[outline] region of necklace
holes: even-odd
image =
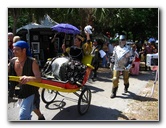
[[[25,60],[24,58],[24,60],[20,62],[18,60],[18,68],[21,68],[22,70]]]
[[[18,67],[22,69],[23,68],[23,64],[22,63],[24,62],[19,62],[18,65]]]

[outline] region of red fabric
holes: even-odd
[[[133,66],[130,70],[130,73],[133,75],[139,75],[139,70],[140,62],[133,62]]]
[[[136,67],[135,66],[135,64],[132,64],[132,68]]]
[[[136,57],[135,58],[135,62],[140,62],[140,59]]]
[[[156,71],[158,70],[158,66],[153,66],[152,65],[151,70]]]
[[[78,86],[74,84],[70,84],[69,82],[65,83],[57,81],[48,80],[46,79],[42,79],[42,81],[41,82],[45,84],[49,84],[51,86],[55,86],[67,89],[77,89],[78,87]]]

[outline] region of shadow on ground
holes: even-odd
[[[101,92],[106,91],[104,89],[96,87],[97,86],[86,85],[91,91],[93,93]]]
[[[126,120],[130,120],[126,116],[122,114],[122,112],[117,110],[117,109],[106,108],[98,106],[90,105],[90,107],[88,111],[88,112],[83,115],[80,115],[78,111],[77,106],[72,106],[65,108],[61,109],[59,113],[58,113],[51,119],[54,120],[59,120],[72,121],[76,121],[74,120],[79,121],[77,120],[88,121],[86,120],[91,121],[99,120],[102,121],[109,121],[118,120],[118,117],[120,117]]]
[[[139,101],[157,101],[158,99],[150,97],[143,96],[139,95],[136,95],[135,93],[128,91],[128,93],[125,93],[121,94],[125,96],[118,96],[117,94],[116,98],[129,99],[131,99]]]

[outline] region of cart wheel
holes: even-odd
[[[85,114],[88,110],[90,105],[91,99],[91,93],[90,89],[86,88],[84,88],[80,95],[78,102],[78,111],[81,115]]]
[[[48,89],[43,88],[41,94],[41,98],[44,103],[48,104],[52,102],[53,102],[57,95],[58,91],[56,91]]]

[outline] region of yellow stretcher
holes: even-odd
[[[94,69],[95,68],[91,65],[89,64],[85,64],[87,65],[86,72],[84,76],[83,81],[82,83],[71,84],[69,81],[65,81],[51,80],[46,78],[42,78],[41,83],[35,82],[27,82],[26,84],[34,86],[41,88],[43,88],[41,95],[41,97],[44,103],[52,103],[56,97],[59,91],[60,92],[69,92],[76,94],[78,96],[79,96],[78,103],[78,111],[81,115],[85,114],[88,110],[90,105],[91,99],[91,92],[89,88],[85,86],[84,86],[89,77],[90,74],[92,69]],[[9,81],[14,81],[18,82],[20,81],[20,77],[18,76],[9,76]],[[52,96],[51,99],[46,99],[45,96],[45,92],[47,92],[48,90],[48,93]],[[77,91],[81,91],[80,95],[78,95],[79,94],[75,92]]]
[[[42,79],[41,83],[35,82],[29,82],[26,84],[42,88],[50,89],[51,90],[55,90],[61,92],[75,92],[79,90],[80,88],[81,87],[75,84],[74,85],[69,83],[68,81],[64,82],[65,81],[53,81],[48,79],[42,78]],[[86,74],[85,75],[83,81],[84,82],[80,84],[83,86],[85,84],[89,77],[91,70],[91,69],[95,68],[89,64],[87,64]],[[9,81],[14,81],[19,82],[20,78],[19,76],[9,76]]]
[[[79,90],[79,88],[73,89],[68,89],[60,87],[59,87],[55,85],[54,86],[49,84],[44,83],[32,82],[27,82],[28,85],[37,86],[35,87],[50,89],[50,90],[54,90],[62,92],[74,92],[78,90]],[[9,76],[9,81],[14,81],[19,82],[20,77],[16,76]],[[65,84],[67,83],[63,83],[61,84]]]

